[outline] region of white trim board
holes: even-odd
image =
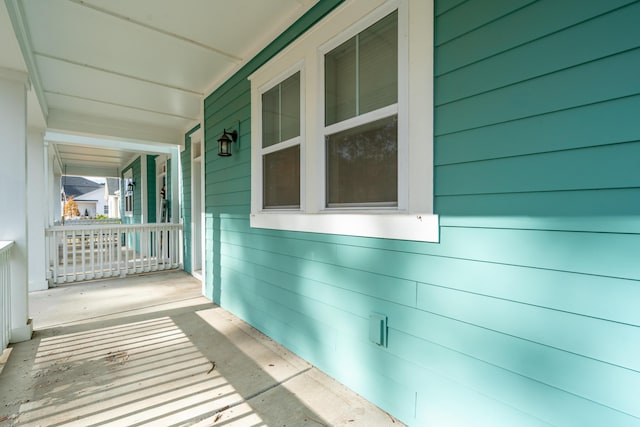
[[[251,227],[434,242],[439,241],[438,217],[433,211],[433,41],[433,0],[353,0],[344,3],[251,75],[252,158],[251,173]],[[328,51],[398,9],[398,103],[379,114],[398,113],[398,207],[382,210],[374,207],[359,209],[329,208],[325,203],[324,139],[327,129],[324,125],[324,54]],[[301,192],[300,209],[292,210],[262,209],[262,188],[261,157],[266,151],[262,149],[261,94],[296,69],[301,71],[301,109],[304,113],[301,117]],[[365,118],[357,117],[350,125]]]

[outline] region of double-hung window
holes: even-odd
[[[261,113],[262,125],[261,151],[262,163],[262,209],[298,209],[300,205],[300,149],[301,143],[300,120],[300,70],[266,91],[261,96],[262,109]]]
[[[366,29],[347,40],[324,55],[324,124],[326,196],[325,206],[329,208],[338,207],[398,207],[398,13],[394,11]]]
[[[433,0],[346,0],[340,6],[250,76],[252,91],[252,181],[251,227],[424,241],[439,241],[438,217],[433,212]]]

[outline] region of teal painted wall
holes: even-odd
[[[435,207],[441,218],[441,240],[439,244],[250,229],[250,90],[247,75],[330,9],[329,1],[321,3],[205,101],[206,161],[207,296],[403,421],[416,426],[640,426],[640,261],[640,180],[638,170],[640,131],[637,118],[640,107],[640,3],[627,1],[436,1],[435,56]],[[368,342],[370,312],[386,313],[389,324],[389,348],[380,348]],[[224,127],[239,129],[240,139],[229,159],[215,156],[215,140]]]
[[[192,239],[192,217],[191,206],[192,196],[191,169],[191,142],[190,135],[201,127],[197,125],[185,134],[185,148],[180,154],[182,174],[182,198],[181,203],[182,207],[182,211],[181,215],[183,220],[183,261],[185,271],[192,273],[192,255],[191,251]]]
[[[137,157],[136,159],[124,168],[121,177],[124,183],[124,176],[127,171],[132,170],[133,181],[135,182],[133,201],[133,216],[131,217],[125,216],[124,211],[124,197],[120,197],[122,224],[140,224],[142,219],[142,209],[141,194],[142,196],[141,184],[142,180],[141,157]],[[123,187],[125,192],[126,188]]]
[[[134,188],[134,202],[133,217],[128,217],[124,215],[124,197],[120,198],[122,223],[127,224],[140,224],[142,221],[142,166],[143,156],[139,156],[132,162],[124,168],[120,178],[124,181],[124,174],[132,169],[133,179],[136,184]],[[156,175],[155,158],[158,156],[146,155],[147,181],[147,206],[146,221],[149,223],[156,223],[156,214],[157,194],[160,190],[156,188]]]

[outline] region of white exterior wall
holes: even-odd
[[[94,217],[98,214],[104,214],[104,207],[108,202],[105,198],[105,192],[104,188],[99,188],[93,191],[74,198],[78,205],[78,209],[81,217],[85,216],[85,209],[88,211],[89,217]]]
[[[119,197],[115,196],[109,196],[108,199],[109,214],[109,218],[120,218],[120,210]]]

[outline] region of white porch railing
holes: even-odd
[[[0,355],[7,346],[11,337],[11,276],[10,261],[11,249],[14,243],[13,241],[0,241]]]
[[[178,224],[157,223],[159,224],[123,225],[54,226],[47,230],[49,278],[51,284],[56,284],[111,277],[124,277],[125,275],[179,268],[180,230],[182,226]]]

